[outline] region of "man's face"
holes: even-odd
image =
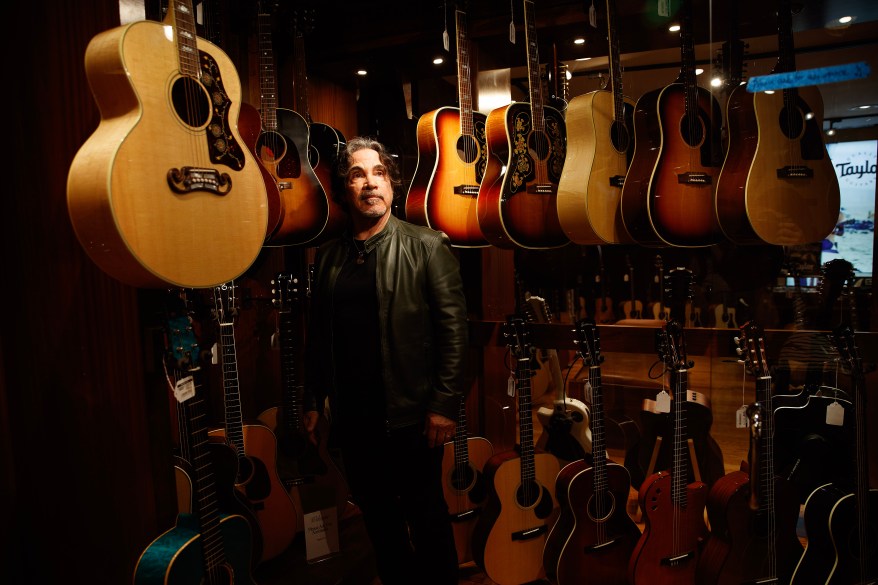
[[[347,178],[346,188],[351,211],[363,217],[372,218],[379,218],[383,216],[390,210],[393,197],[393,190],[388,172],[380,160],[378,153],[371,149],[361,149],[352,154],[352,163]]]

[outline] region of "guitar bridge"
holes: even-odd
[[[541,525],[541,526],[525,530],[513,532],[511,536],[513,541],[524,541],[539,537],[540,536],[548,531],[547,525]]]
[[[231,177],[226,173],[219,173],[216,169],[186,166],[181,168],[171,168],[167,174],[167,181],[172,191],[179,194],[188,194],[195,191],[208,191],[221,196],[229,193],[232,187]]]
[[[552,195],[557,193],[556,185],[552,184],[536,184],[532,185],[528,185],[527,192],[533,194],[539,194]]]
[[[776,172],[779,179],[790,179],[813,178],[813,169],[805,165],[788,165],[781,168],[778,168]]]
[[[712,177],[706,173],[696,172],[686,172],[678,175],[678,184],[703,185],[710,185],[712,182]]]
[[[661,561],[661,565],[666,566],[677,566],[693,558],[694,553],[691,551],[677,556],[663,558]]]
[[[454,187],[454,193],[458,195],[462,195],[474,197],[478,195],[479,187],[478,185],[459,185]]]
[[[609,178],[609,183],[611,187],[622,188],[624,184],[625,177],[620,175],[616,175]]]

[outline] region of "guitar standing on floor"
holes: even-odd
[[[543,559],[547,577],[557,585],[625,585],[627,564],[641,534],[640,530],[627,513],[627,502],[631,485],[629,474],[623,466],[607,460],[601,373],[603,356],[600,352],[598,330],[593,321],[581,321],[577,324],[575,341],[580,356],[589,369],[588,379],[592,389],[592,434],[593,442],[592,463],[582,459],[567,464],[558,474],[555,487],[560,513],[547,538]]]
[[[251,504],[255,511],[263,538],[262,562],[275,558],[288,549],[296,535],[297,515],[295,504],[278,476],[277,465],[277,440],[271,429],[263,424],[244,424],[239,388],[235,339],[234,320],[237,313],[236,284],[228,283],[214,288],[214,316],[219,327],[224,394],[225,426],[221,429],[212,430],[208,433],[212,439],[231,446],[238,459],[238,471],[235,486]]]
[[[559,510],[554,495],[554,481],[561,467],[558,459],[550,453],[537,453],[534,445],[531,394],[531,371],[532,349],[526,324],[522,318],[511,317],[505,324],[504,333],[515,359],[515,390],[518,394],[519,444],[517,449],[493,455],[485,465],[485,473],[490,489],[484,512],[479,519],[473,534],[473,559],[492,581],[501,585],[521,585],[542,578],[545,573],[542,562],[543,550],[549,529],[556,519]]]
[[[642,301],[636,298],[635,289],[634,272],[634,268],[628,255],[626,255],[627,272],[624,278],[624,282],[629,286],[629,296],[628,300],[622,302],[620,306],[620,311],[624,319],[643,319],[643,305]]]
[[[303,386],[298,382],[297,374],[303,330],[300,291],[303,282],[288,273],[279,273],[273,282],[273,304],[277,308],[281,359],[282,403],[279,407],[272,407],[260,413],[257,419],[273,431],[277,439],[277,474],[295,503],[296,519],[295,532],[304,531],[304,517],[306,507],[311,511],[334,507],[337,519],[341,518],[346,508],[350,491],[344,478],[328,451],[329,425],[323,416],[314,434],[319,438],[316,445],[309,440],[302,421],[302,398]]]

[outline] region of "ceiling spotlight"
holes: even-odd
[[[585,44],[586,40],[583,38],[579,37],[579,38],[574,39],[573,43],[576,45],[581,45]]]
[[[720,77],[716,77],[712,78],[710,83],[712,87],[719,87],[722,85],[723,81]]]
[[[676,32],[680,31],[681,27],[679,24],[674,24],[670,26],[668,30],[671,32]]]
[[[367,70],[363,69],[358,69],[355,73],[359,76],[366,76],[367,74]]]
[[[833,121],[830,121],[828,130],[826,131],[826,135],[829,136],[833,136],[837,133],[833,126]]]
[[[434,58],[433,61],[432,61],[434,65],[442,65],[440,64],[444,63],[444,59],[441,56]]]
[[[853,17],[851,16],[843,16],[838,19],[839,24],[847,24],[853,21]]]
[[[810,111],[808,111],[805,115],[805,119],[808,120],[810,120],[814,118],[814,112]]]
[[[700,75],[704,73],[704,69],[702,68],[696,68],[695,73],[696,75]]]

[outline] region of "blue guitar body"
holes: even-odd
[[[202,584],[217,585],[221,584],[256,585],[251,574],[252,541],[250,524],[242,515],[223,515],[219,521],[219,529],[225,554],[225,561],[206,574],[202,537],[199,528],[197,516],[190,514],[178,514],[175,526],[155,539],[142,554],[135,568],[133,583],[137,585],[175,585]]]

